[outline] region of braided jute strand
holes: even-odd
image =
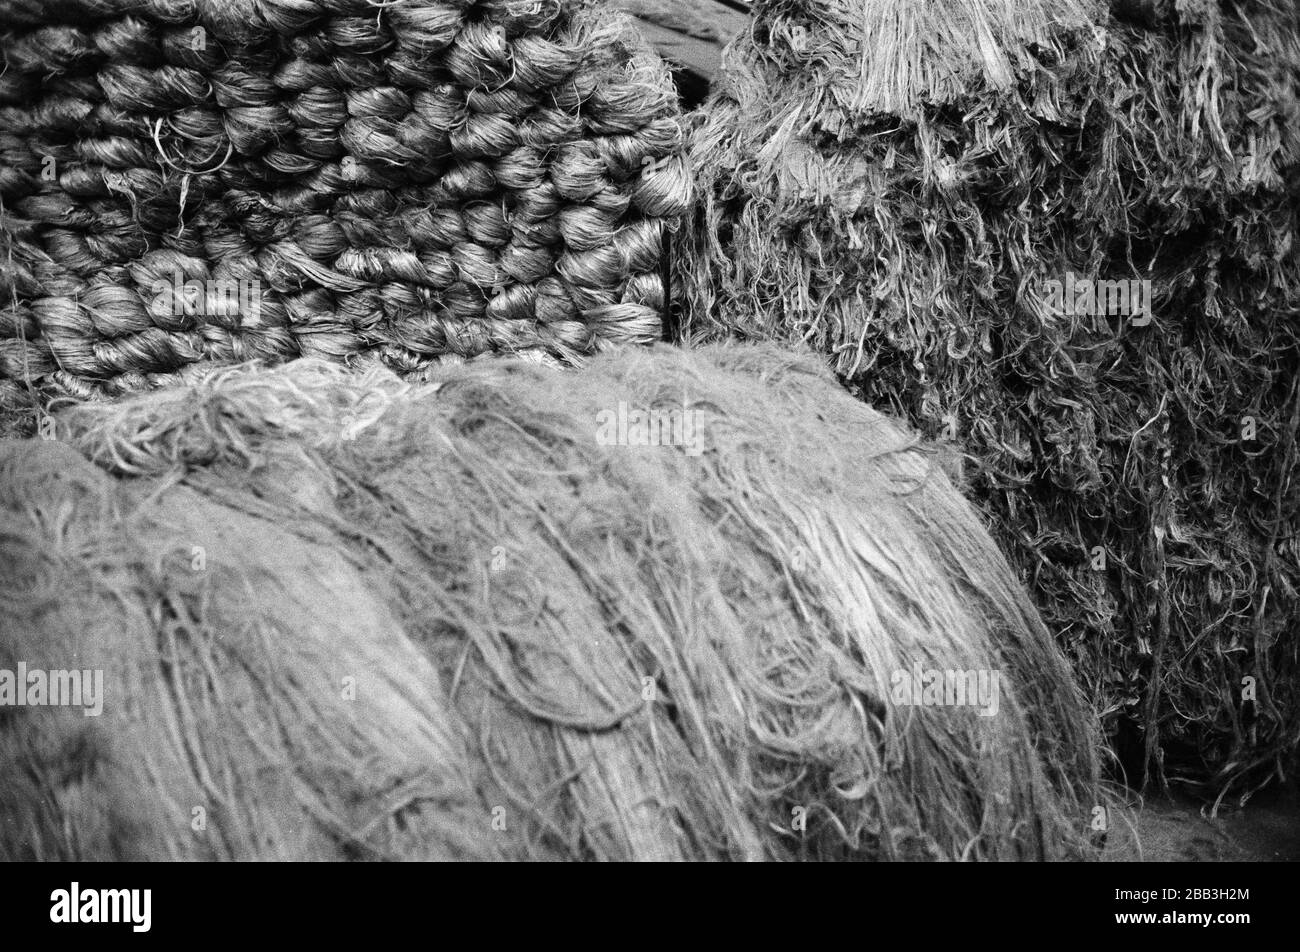
[[[317,356],[349,361],[377,360],[417,378],[435,362],[508,351],[573,361],[608,344],[657,340],[665,294],[659,268],[663,236],[690,203],[682,121],[667,70],[623,19],[574,0],[0,0],[4,70],[0,75],[0,411],[21,406],[37,386],[77,398],[106,397],[172,382],[220,362]]]

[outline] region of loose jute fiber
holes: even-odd
[[[908,430],[847,395],[811,358],[734,345],[689,353],[661,347],[601,355],[574,373],[519,360],[440,366],[415,384],[376,366],[361,375],[324,361],[220,370],[194,383],[107,403],[84,403],[59,416],[55,439],[0,442],[1,669],[103,671],[100,715],[34,703],[0,708],[0,856],[7,858],[886,858],[1005,859],[1085,856],[1098,804],[1094,725],[1065,660],[971,508],[950,484],[943,460]]]
[[[664,289],[659,270],[663,231],[687,207],[689,181],[681,165],[682,129],[668,71],[621,16],[564,0],[2,0],[0,18],[0,411],[27,407],[43,387],[74,397],[116,394],[169,382],[198,363],[318,356],[341,360],[378,359],[398,373],[416,376],[436,360],[511,351],[573,359],[608,343],[658,340]]]
[[[692,148],[700,211],[676,259],[687,305],[686,336],[802,341],[831,357],[845,381],[868,401],[968,453],[970,490],[1078,671],[1134,783],[1185,781],[1207,793],[1244,795],[1283,773],[1300,742],[1300,486],[1297,443],[1300,399],[1300,8],[1295,3],[1134,0],[1107,5],[1083,0],[758,0],[750,30],[731,46],[715,97],[701,110]]]

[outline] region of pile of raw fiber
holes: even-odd
[[[608,343],[659,340],[664,290],[660,269],[664,232],[689,205],[681,120],[668,70],[623,17],[567,0],[0,0],[0,410],[30,406],[33,387],[81,398],[116,394],[169,382],[198,363],[311,356],[378,359],[399,373],[417,375],[438,359],[518,351],[570,360]]]
[[[824,367],[766,347],[712,347],[693,353],[662,347],[600,355],[579,373],[513,360],[440,366],[424,384],[308,359],[268,370],[228,367],[188,386],[73,408],[58,417],[58,439],[0,442],[1,667],[105,669],[103,715],[29,706],[0,713],[0,856],[53,858],[342,856],[631,859],[995,859],[1085,857],[1098,799],[1095,725],[1062,655],[970,507],[917,436],[842,392]],[[998,691],[956,707],[957,694],[900,694],[899,681],[934,670],[996,674]],[[647,442],[643,415],[654,410],[677,422]]]
[[[1289,2],[1116,3],[1114,12],[1084,0],[909,2],[902,0],[759,0],[750,30],[729,49],[727,76],[699,117],[692,154],[699,193],[698,217],[679,256],[690,337],[800,340],[831,356],[844,381],[875,406],[902,414],[925,433],[953,438],[970,459],[970,490],[1072,661],[1134,781],[1196,783],[1203,791],[1246,792],[1278,773],[1300,739],[1300,561],[1296,431],[1300,413],[1300,259],[1296,247],[1300,184],[1300,8]],[[1117,314],[1112,297],[1053,299],[1054,289],[1086,289],[1092,281],[1150,281],[1152,313]]]

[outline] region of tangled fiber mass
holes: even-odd
[[[750,30],[729,49],[725,78],[698,118],[692,154],[700,210],[678,253],[688,337],[800,340],[831,356],[842,378],[875,406],[902,414],[925,433],[953,438],[969,457],[971,491],[1073,662],[1134,780],[1185,781],[1212,791],[1246,794],[1282,771],[1300,741],[1300,500],[1296,436],[1300,413],[1300,258],[1296,246],[1300,185],[1300,8],[1295,3],[1123,0],[1110,10],[1088,1],[757,0]],[[1150,282],[1151,314],[1119,314],[1111,301],[1054,306],[1051,291],[1076,279]]]
[[[0,412],[30,407],[43,387],[71,397],[110,396],[168,382],[200,363],[315,356],[335,359],[376,358],[402,375],[418,375],[439,359],[518,351],[571,359],[609,343],[657,341],[664,295],[660,266],[664,229],[688,207],[680,116],[667,70],[622,18],[562,0],[2,0],[0,43]]]
[[[415,384],[377,366],[362,374],[310,359],[271,369],[226,368],[187,385],[60,413],[56,440],[0,441],[1,664],[104,670],[104,712],[96,719],[70,708],[0,708],[0,858],[1058,858],[1089,854],[1086,832],[1098,797],[1093,722],[1062,655],[977,518],[946,477],[944,461],[909,431],[849,396],[809,357],[731,345],[688,353],[664,347],[600,355],[578,373],[515,360],[442,366]],[[999,672],[998,709],[897,703],[893,674],[916,668]],[[690,419],[698,444],[597,438],[600,417],[627,407]]]

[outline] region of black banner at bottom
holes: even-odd
[[[207,940],[274,939],[343,941],[407,929],[430,929],[433,941],[472,927],[499,943],[514,930],[531,942],[548,932],[559,942],[591,925],[593,938],[654,941],[688,930],[716,928],[729,942],[751,933],[771,944],[787,933],[802,945],[821,928],[884,935],[899,931],[933,940],[1023,937],[1027,939],[1137,936],[1182,941],[1195,932],[1226,943],[1284,929],[1283,903],[1294,903],[1286,865],[1230,864],[878,865],[784,867],[764,870],[696,866],[544,869],[526,866],[180,864],[14,865],[0,868],[0,901],[8,937],[35,933],[81,940],[102,938],[128,942],[197,937]]]

